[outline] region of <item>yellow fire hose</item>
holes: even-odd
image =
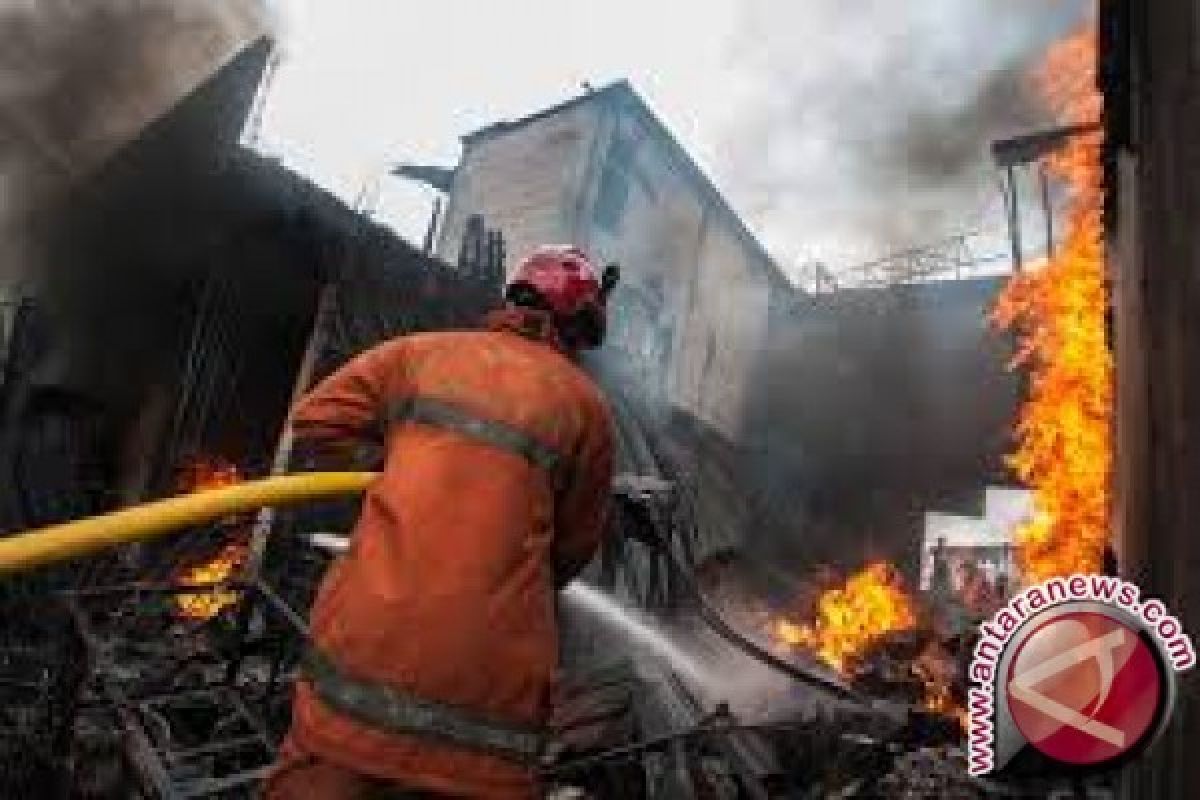
[[[321,498],[360,493],[378,476],[372,472],[317,472],[265,478],[155,501],[101,515],[24,532],[0,539],[0,576],[90,554],[103,549],[153,538],[179,529],[210,522],[231,514],[253,511],[263,507],[292,505]]]

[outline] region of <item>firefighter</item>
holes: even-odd
[[[505,305],[487,316],[486,330],[424,333],[393,339],[362,354],[314,388],[297,406],[290,421],[298,441],[334,449],[383,442],[382,476],[367,490],[348,553],[329,569],[311,611],[311,644],[295,689],[292,726],[265,787],[266,798],[460,797],[525,798],[537,795],[534,767],[558,663],[554,590],[570,581],[590,559],[605,529],[613,459],[612,421],[602,394],[573,360],[579,350],[599,346],[605,330],[605,301],[617,278],[613,267],[600,278],[582,252],[574,247],[544,246],[523,261],[505,292]]]

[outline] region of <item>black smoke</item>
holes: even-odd
[[[810,257],[825,259],[834,269],[979,226],[999,225],[997,194],[987,149],[989,141],[1053,123],[1027,77],[1046,46],[1082,22],[1089,4],[1084,0],[925,0],[916,4],[883,0],[816,0],[790,4],[753,0],[746,2],[730,65],[757,87],[734,124],[725,132],[720,177],[738,207],[746,210],[754,229],[768,232],[770,247],[789,265]]]

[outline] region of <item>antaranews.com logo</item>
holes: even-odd
[[[1140,754],[1166,726],[1175,700],[1175,674],[1195,665],[1195,647],[1180,623],[1157,598],[1143,601],[1138,586],[1114,576],[1077,575],[1053,579],[1021,591],[983,625],[970,668],[968,751],[968,772],[976,776],[1003,769],[1028,746],[1054,761],[1071,768],[1106,770]]]

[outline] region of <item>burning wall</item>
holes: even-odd
[[[139,495],[172,493],[268,470],[322,283],[336,285],[337,313],[319,343],[318,376],[386,336],[411,330],[470,325],[498,295],[498,286],[432,260],[303,179],[235,144],[268,51],[265,42],[252,46],[96,170],[52,219],[58,265],[36,300],[38,336],[20,349],[14,381],[4,387],[6,403],[1,490],[31,486],[54,504],[29,504],[27,496],[0,509],[0,527],[11,530],[54,519],[80,517]],[[221,737],[225,711],[182,690],[230,672],[255,645],[234,629],[236,592],[191,590],[192,585],[229,578],[241,560],[248,519],[234,517],[164,540],[130,548],[5,584],[0,596],[8,623],[1,632],[17,634],[23,651],[70,639],[67,626],[24,604],[31,594],[43,605],[46,591],[101,585],[115,588],[67,595],[101,600],[106,645],[89,639],[93,658],[38,661],[38,676],[52,663],[70,669],[87,665],[89,679],[128,681],[123,690],[183,698],[187,746],[208,746]],[[137,735],[172,738],[174,722],[153,711],[148,722],[106,716],[112,709],[99,697],[75,731],[86,746],[98,727],[108,731],[145,725]],[[0,735],[0,795],[29,796],[27,788],[14,789],[14,763],[33,760],[28,727]],[[268,554],[294,596],[312,589],[317,575],[295,568],[298,547]],[[71,477],[77,465],[99,462],[87,495]],[[50,752],[49,763],[63,781],[72,777],[64,762],[69,740]],[[277,686],[265,702],[286,721],[287,689]],[[288,518],[302,530],[323,530],[312,514]],[[4,652],[0,660],[26,682],[32,673]],[[272,757],[270,738],[261,734],[258,769]],[[187,774],[200,780],[213,762],[204,758]],[[85,756],[80,768],[105,767],[104,759]],[[255,665],[255,697],[262,700],[260,665]],[[140,764],[156,757],[142,749],[132,758]],[[93,624],[83,620],[74,631],[85,637]],[[258,781],[254,771],[238,780]]]
[[[1101,132],[1093,131],[1070,137],[1065,146],[1045,159],[1045,168],[1065,186],[1065,232],[1051,257],[1010,281],[992,314],[999,325],[1017,331],[1021,345],[1014,363],[1030,368],[1029,397],[1022,406],[1016,428],[1018,446],[1009,461],[1018,477],[1034,491],[1035,517],[1017,531],[1017,558],[1024,579],[1033,583],[1055,575],[1102,571],[1108,542],[1112,447],[1113,364],[1107,336],[1108,290],[1103,248]],[[1048,104],[1057,111],[1064,125],[1094,125],[1100,118],[1102,99],[1095,85],[1096,64],[1095,29],[1089,26],[1052,47],[1036,76]]]

